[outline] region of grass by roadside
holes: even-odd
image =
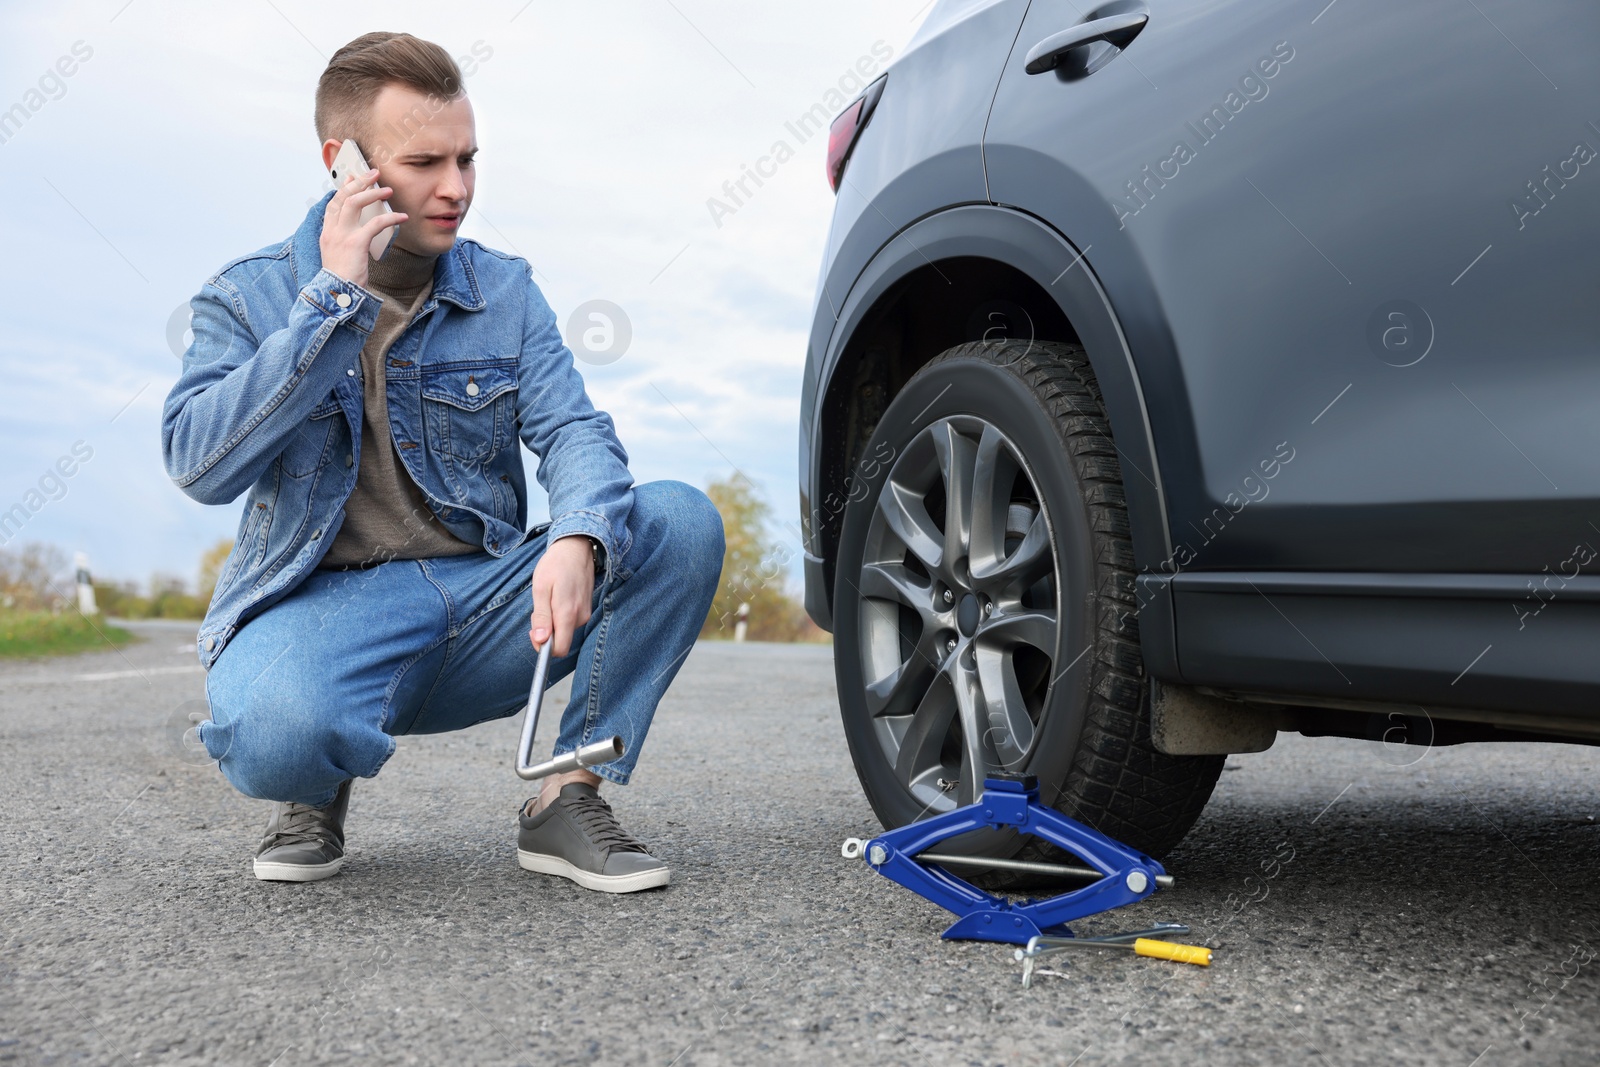
[[[65,611],[59,614],[41,611],[27,612],[0,610],[0,659],[69,654],[106,648],[122,646],[135,637],[128,630],[107,624],[102,616],[90,620],[75,611]]]

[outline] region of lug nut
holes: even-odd
[[[953,592],[949,589],[945,589],[942,598],[945,604],[949,605],[954,602]]]
[[[953,652],[957,646],[957,641],[953,638],[947,639],[946,646],[947,652]]]
[[[983,616],[988,617],[993,613],[993,602],[985,601],[983,608]]]

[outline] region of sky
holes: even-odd
[[[234,535],[242,502],[206,507],[186,497],[166,476],[160,452],[160,409],[181,368],[189,300],[227,260],[288,238],[329,184],[312,122],[313,92],[329,56],[349,39],[374,30],[404,31],[441,44],[461,63],[480,143],[476,194],[460,235],[527,258],[570,343],[572,313],[591,300],[621,307],[632,333],[627,349],[610,363],[578,362],[595,405],[612,413],[637,482],[671,477],[701,486],[739,470],[760,487],[798,564],[797,424],[807,332],[833,201],[824,176],[825,137],[797,144],[784,125],[820,102],[875,45],[900,55],[930,7],[929,0],[814,0],[776,5],[694,0],[489,0],[468,4],[335,5],[287,0],[223,4],[109,0],[94,3],[0,4],[0,111],[22,103],[32,114],[0,144],[0,196],[9,255],[0,264],[0,511],[31,500],[29,520],[4,547],[39,541],[88,555],[96,579],[147,581],[155,570],[193,579],[203,550]],[[796,154],[732,213],[708,203],[783,138]],[[527,450],[530,524],[547,514]]]

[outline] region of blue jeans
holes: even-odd
[[[526,703],[535,661],[529,630],[532,572],[548,544],[541,532],[498,559],[487,552],[419,560],[393,560],[365,570],[313,570],[289,596],[246,622],[216,660],[205,679],[212,719],[200,725],[198,736],[230,782],[246,796],[321,806],[329,802],[346,779],[375,776],[396,748],[395,735],[449,731],[516,714]],[[551,659],[549,682],[574,674],[571,697],[561,717],[555,755],[615,734],[627,744],[625,756],[594,771],[613,782],[627,783],[655,710],[704,623],[720,574],[725,543],[720,516],[705,494],[683,483],[662,481],[636,486],[628,526],[634,540],[607,583],[597,578],[591,618],[576,634],[568,656]]]

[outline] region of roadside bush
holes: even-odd
[[[87,619],[74,609],[59,612],[0,610],[0,659],[72,653],[119,646],[133,637],[127,630],[105,624],[103,619]]]
[[[64,586],[61,577],[67,568],[66,558],[58,548],[34,541],[16,550],[0,548],[0,608],[24,612],[50,610],[62,604],[64,597],[76,595],[69,579]]]
[[[200,560],[195,593],[189,593],[187,580],[182,576],[160,571],[153,572],[149,580],[149,595],[143,595],[137,582],[100,580],[94,582],[97,605],[103,614],[127,619],[158,618],[197,620],[203,618],[208,607],[221,570],[233,546],[232,540],[223,540],[216,543],[203,554]]]
[[[103,615],[131,619],[150,617],[150,599],[139,593],[137,583],[127,581],[114,583],[109,581],[95,581],[93,585],[97,606]]]

